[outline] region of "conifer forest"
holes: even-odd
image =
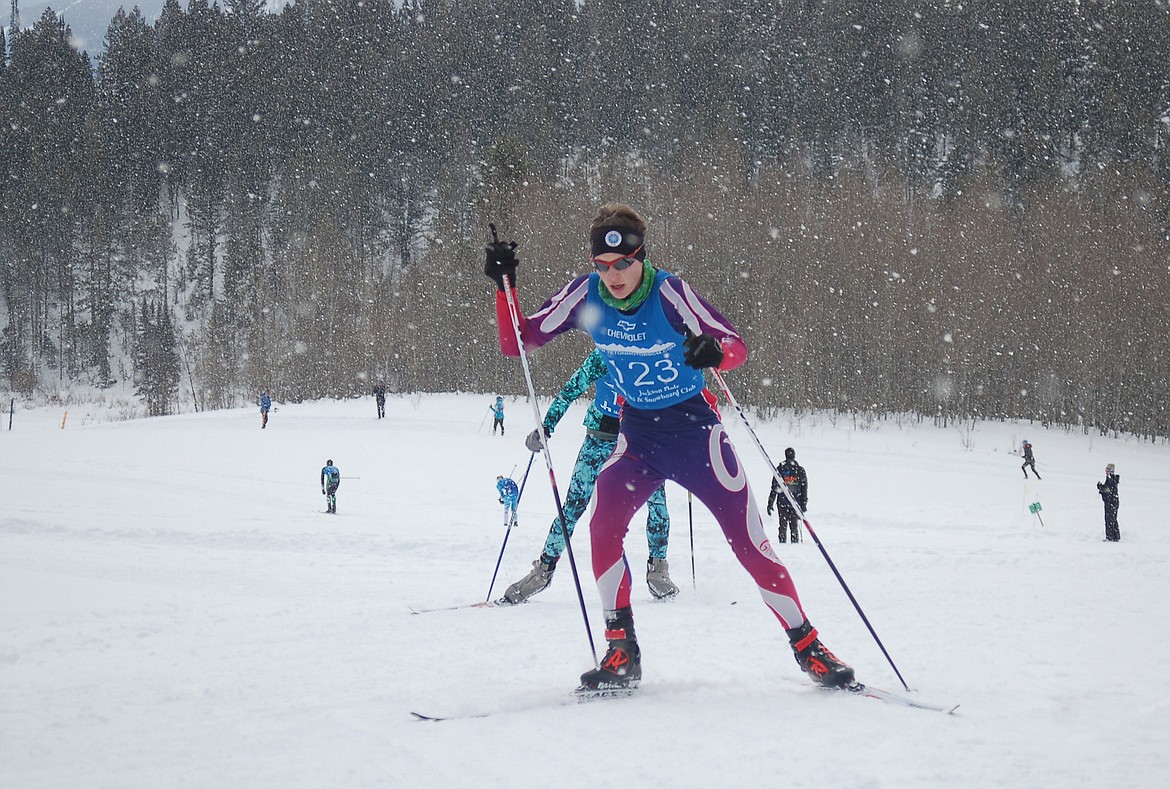
[[[272,12],[262,0],[169,0],[149,23],[137,8],[115,13],[100,52],[77,51],[65,19],[52,10],[2,34],[0,66],[0,390],[22,395],[132,383],[151,415],[240,405],[268,387],[278,401],[367,395],[378,379],[392,392],[527,392],[516,362],[497,350],[493,284],[481,273],[489,221],[519,244],[519,300],[527,313],[588,266],[588,224],[601,202],[628,202],[650,221],[649,256],[720,308],[744,335],[752,357],[728,378],[740,402],[764,412],[822,410],[861,422],[889,414],[956,424],[977,419],[1029,419],[1079,430],[1170,438],[1170,0],[724,0],[296,0]],[[554,393],[591,347],[584,335],[531,354],[538,393]]]

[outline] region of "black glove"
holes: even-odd
[[[773,513],[773,506],[774,505],[770,504],[767,506],[767,510],[766,510],[768,515],[772,515]]]
[[[501,292],[505,291],[504,280],[506,276],[511,287],[515,287],[515,276],[518,265],[518,261],[515,251],[518,246],[516,242],[508,242],[494,241],[486,246],[484,273],[496,283],[498,288]]]
[[[534,430],[525,438],[525,446],[533,453],[542,451],[543,443],[540,433],[543,431],[544,438],[550,437],[551,432],[547,426],[542,426],[542,430]]]
[[[692,335],[684,343],[684,360],[687,365],[696,369],[702,369],[710,367],[718,367],[724,359],[724,353],[721,343],[711,335],[704,333],[696,336]]]

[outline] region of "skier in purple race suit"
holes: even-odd
[[[737,559],[753,578],[764,601],[786,631],[799,666],[817,682],[830,688],[850,684],[855,673],[825,648],[806,617],[790,574],[773,550],[744,469],[713,406],[704,395],[704,367],[733,370],[746,360],[747,348],[730,322],[680,278],[653,267],[647,256],[645,220],[628,205],[602,205],[590,227],[591,271],[569,282],[530,316],[519,315],[524,346],[533,350],[572,328],[589,333],[610,369],[612,381],[624,400],[617,446],[597,477],[595,510],[590,523],[593,568],[604,610],[608,648],[600,667],[582,674],[582,691],[636,687],[641,678],[640,651],[635,635],[631,604],[631,576],[622,544],[633,515],[666,478],[692,492],[714,515]],[[497,283],[496,307],[501,350],[506,356],[520,355],[504,290],[505,277],[515,289],[516,243],[492,242],[486,249],[485,274]]]

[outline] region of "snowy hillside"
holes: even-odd
[[[634,787],[1162,786],[1170,769],[1170,695],[1158,678],[1169,661],[1170,447],[1014,424],[981,424],[972,432],[889,422],[864,428],[822,416],[754,423],[774,460],[792,445],[809,474],[809,519],[905,678],[923,700],[962,704],[953,717],[818,691],[798,671],[784,637],[706,511],[694,504],[692,533],[686,493],[670,485],[672,575],[683,591],[674,602],[653,602],[644,584],[644,518],[636,516],[627,541],[645,680],[637,698],[582,705],[564,702],[592,660],[568,562],[562,562],[551,588],[521,607],[410,613],[484,599],[505,536],[494,488],[496,474],[524,475],[533,410],[524,400],[509,400],[506,438],[490,435],[489,396],[444,395],[392,398],[380,422],[372,400],[278,405],[264,431],[253,408],[115,423],[82,408],[61,428],[62,409],[19,410],[0,438],[0,782],[5,787],[581,787],[613,784]],[[812,542],[778,547],[826,644],[875,686],[901,686]],[[537,558],[554,511],[547,472],[536,458],[493,592],[495,598]],[[1103,543],[1102,508],[1094,486],[1109,461],[1121,474],[1121,543]],[[583,434],[581,404],[565,417],[550,445],[562,493]],[[603,642],[585,522],[573,543],[594,640]],[[763,505],[770,472],[729,408],[725,420]],[[325,514],[317,476],[331,458],[344,474],[336,516]],[[1025,483],[1014,452],[1030,438],[1044,480]],[[488,717],[428,723],[411,720],[412,709],[436,714],[492,712]],[[1043,525],[1027,509],[1040,500]]]

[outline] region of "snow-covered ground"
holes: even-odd
[[[524,474],[533,411],[525,400],[509,400],[507,437],[491,436],[487,396],[431,395],[391,399],[381,422],[371,400],[279,405],[264,431],[253,408],[114,423],[95,408],[77,408],[61,429],[62,408],[20,409],[0,439],[0,787],[630,786],[651,787],[1163,786],[1170,771],[1170,695],[1161,676],[1170,660],[1170,447],[1016,424],[982,423],[972,432],[890,421],[866,428],[820,415],[754,423],[773,459],[793,445],[810,478],[810,520],[906,680],[923,700],[962,704],[953,717],[818,691],[798,671],[779,627],[730,553],[709,514],[696,503],[691,527],[686,493],[670,485],[672,575],[683,591],[675,602],[653,602],[641,578],[646,552],[641,515],[628,538],[645,680],[637,698],[588,704],[564,703],[592,659],[568,561],[562,562],[551,588],[523,607],[410,613],[484,599],[505,537],[494,488],[496,474]],[[778,548],[824,641],[872,684],[896,690],[900,684],[812,542]],[[522,575],[539,553],[554,509],[547,472],[536,459],[492,596]],[[1122,543],[1103,543],[1102,508],[1094,486],[1109,461],[1120,473]],[[550,446],[563,492],[583,433],[580,403],[564,419]],[[729,408],[726,421],[762,504],[770,481],[768,468]],[[574,544],[594,640],[604,642],[584,523]],[[317,479],[327,458],[343,470],[338,516],[326,515]],[[1014,451],[1030,438],[1044,480],[1025,483]],[[438,723],[415,722],[409,711],[495,714]],[[1027,510],[1039,499],[1044,526]]]

